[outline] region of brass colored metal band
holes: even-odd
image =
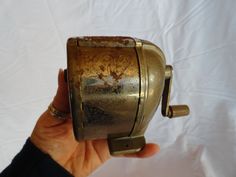
[[[144,106],[146,101],[148,84],[147,75],[147,65],[143,55],[142,46],[143,45],[141,40],[137,39],[136,40],[136,49],[139,66],[140,70],[139,69],[140,86],[139,97],[139,101],[137,113],[136,118],[133,129],[132,130],[130,134],[132,136],[138,135],[140,130],[140,126],[141,126],[143,120]]]

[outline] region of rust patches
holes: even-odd
[[[80,69],[76,71],[76,74],[81,75],[83,75],[84,71],[83,69]]]
[[[104,72],[105,71],[105,67],[102,65],[100,65],[99,68]]]
[[[121,79],[123,74],[124,73],[117,74],[116,72],[112,71],[110,71],[110,75],[117,81]]]
[[[103,80],[104,76],[102,73],[99,73],[98,76],[98,78]]]
[[[79,89],[80,89],[80,82],[76,82],[75,85],[76,88]]]
[[[107,41],[110,42],[117,42],[127,44],[130,40],[134,41],[134,39],[130,37],[118,36],[86,36],[81,39],[88,40],[99,42]]]
[[[78,42],[78,46],[95,46],[100,47],[98,46],[115,47],[135,47],[135,41],[134,39],[130,37],[116,36],[84,36],[86,37],[81,37],[77,38]]]

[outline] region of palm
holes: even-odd
[[[31,136],[31,141],[40,149],[44,152],[50,155],[54,160],[71,173],[76,177],[83,177],[87,176],[91,173],[98,167],[110,158],[109,149],[108,150],[107,140],[90,140],[79,142],[76,141],[74,137],[71,119],[69,114],[67,119],[63,121],[58,119],[54,117],[47,111],[42,114],[37,123]],[[58,88],[56,96],[54,97],[53,104],[58,110],[65,112],[69,112],[69,105],[68,90],[67,85],[64,80],[63,70],[59,71],[58,84]],[[143,150],[139,152],[134,154],[126,155],[126,157],[141,157],[139,158],[148,157],[154,155],[160,148],[155,144],[146,144]]]
[[[79,142],[75,141],[72,130],[72,126],[71,119],[69,119],[64,122],[59,121],[52,117],[47,111],[39,119],[33,132],[31,137],[31,141],[39,147],[43,152],[50,154],[52,158],[69,171],[76,177],[83,177],[87,176],[106,161],[110,157],[108,148],[106,140],[90,140]]]

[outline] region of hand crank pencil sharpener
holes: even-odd
[[[172,77],[172,67],[166,64],[164,55],[158,47],[148,41],[136,39],[129,37],[78,37],[69,39],[67,45],[67,78],[69,89],[70,104],[73,122],[74,135],[78,141],[94,139],[107,139],[110,152],[113,155],[138,152],[144,147],[145,143],[144,133],[158,106],[162,97],[162,115],[171,118],[188,115],[189,111],[188,105],[178,105],[170,106],[169,101]]]

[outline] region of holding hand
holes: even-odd
[[[52,103],[52,106],[59,111],[62,112],[68,113],[65,119],[59,119],[51,115],[49,110],[45,111],[40,117],[35,127],[31,136],[31,140],[35,146],[36,146],[44,152],[48,154],[58,163],[68,171],[75,177],[85,177],[92,173],[94,170],[107,161],[110,157],[107,141],[106,139],[98,140],[89,140],[78,142],[75,139],[73,134],[72,121],[70,113],[69,105],[68,90],[67,84],[64,80],[64,75],[63,70],[60,70],[58,77],[58,87],[56,95]],[[159,151],[159,146],[155,144],[146,144],[142,151],[132,154],[124,155],[127,157],[138,157],[140,158],[149,157],[153,155]]]

